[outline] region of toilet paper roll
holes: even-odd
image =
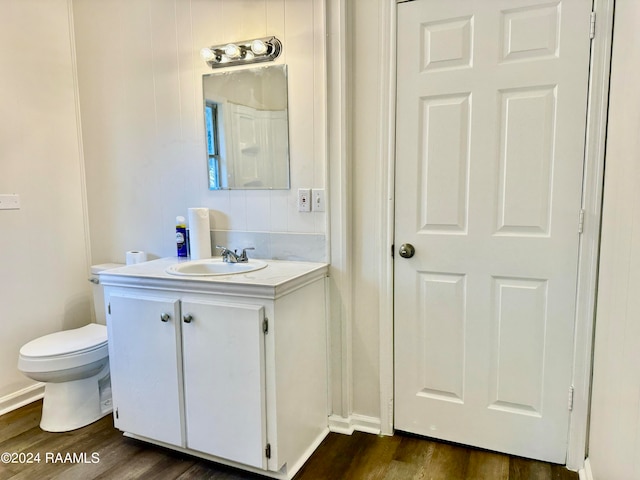
[[[192,260],[211,258],[211,240],[210,233],[209,208],[189,208],[188,211],[190,254]]]
[[[142,251],[137,251],[127,251],[125,256],[126,258],[126,265],[131,265],[139,263],[146,262],[147,260],[147,256],[146,252]]]

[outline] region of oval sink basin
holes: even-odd
[[[212,259],[207,259],[197,260],[175,264],[167,268],[166,272],[173,275],[188,276],[203,276],[230,275],[246,273],[265,268],[268,265],[264,262],[259,260],[250,260],[245,263],[229,263],[223,262],[221,258],[216,258]]]

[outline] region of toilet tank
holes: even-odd
[[[106,318],[104,300],[104,292],[102,287],[99,282],[99,273],[103,271],[124,266],[124,264],[110,263],[91,266],[91,275],[90,280],[92,284],[95,322],[102,325],[106,325]]]

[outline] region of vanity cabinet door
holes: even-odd
[[[177,333],[179,326],[179,300],[148,297],[134,297],[112,294],[109,297],[110,311],[108,322],[109,351],[115,425],[118,429],[174,445],[183,446],[180,411],[179,340]]]
[[[259,468],[267,468],[265,452],[266,441],[264,345],[263,321],[265,309],[261,306],[206,302],[182,301],[185,402],[185,411],[188,448],[196,450]]]

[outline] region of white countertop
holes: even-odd
[[[100,273],[100,283],[105,286],[115,286],[184,291],[202,293],[216,293],[229,295],[257,297],[274,299],[314,281],[327,276],[328,265],[323,263],[273,260],[259,259],[267,264],[267,268],[240,274],[207,276],[178,276],[167,273],[167,268],[178,263],[189,261],[187,258],[169,257],[104,271]]]

